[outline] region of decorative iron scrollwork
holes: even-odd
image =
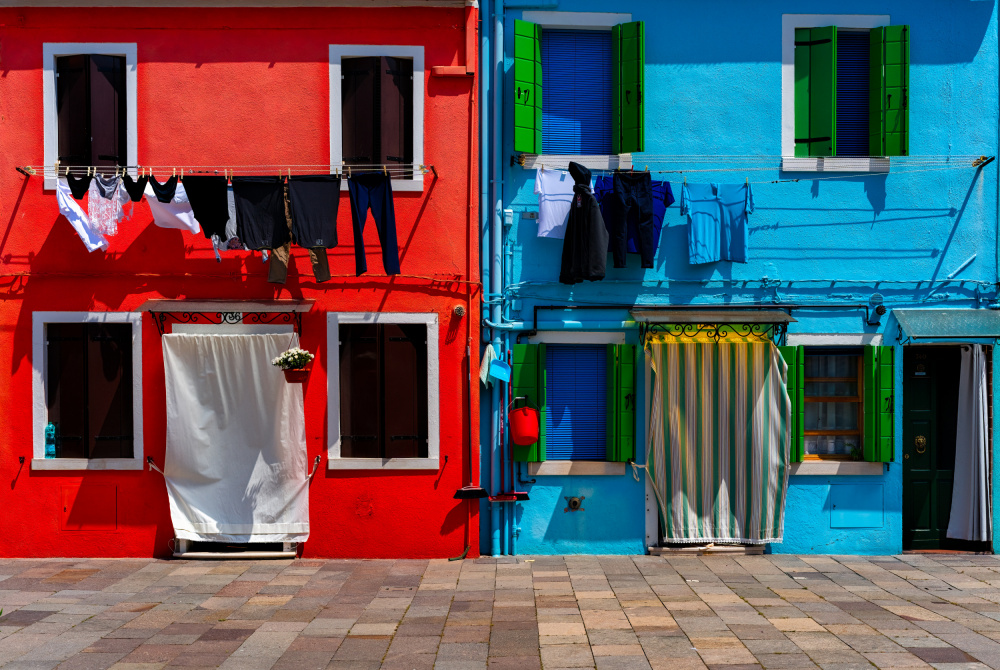
[[[640,326],[640,335],[643,342],[652,334],[664,334],[672,337],[692,339],[710,339],[716,343],[729,337],[734,337],[762,341],[769,340],[778,345],[784,344],[788,325],[781,323],[705,323],[701,324],[689,323],[650,323],[642,322]]]
[[[185,324],[223,324],[227,325],[246,324],[258,324],[262,325],[277,324],[292,324],[297,332],[301,334],[301,313],[291,311],[269,312],[241,312],[237,311],[197,312],[173,312],[165,311],[152,313],[153,320],[161,337],[165,332],[167,322]]]

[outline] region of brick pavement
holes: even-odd
[[[356,668],[531,670],[535,668],[670,669],[937,667],[943,669],[1000,667],[1000,561],[991,556],[909,555],[892,557],[749,556],[679,557],[519,557],[458,562],[415,560],[386,561],[332,560],[196,562],[143,560],[0,560],[0,665],[7,669],[76,669],[155,670],[168,667],[268,670]]]

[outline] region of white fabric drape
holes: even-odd
[[[216,335],[168,334],[163,336],[167,415],[167,436],[164,473],[176,538],[200,541],[249,542],[305,541],[309,532],[307,461],[302,385],[286,383],[281,370],[271,365],[271,360],[289,347],[297,345],[297,338],[286,335]]]
[[[981,345],[962,345],[956,440],[956,456],[952,502],[947,537],[975,541],[990,541],[992,527],[989,482],[989,433],[986,357]]]

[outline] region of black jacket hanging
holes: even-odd
[[[585,281],[597,281],[605,278],[608,243],[609,238],[598,203],[591,188],[591,171],[582,165],[571,161],[569,171],[574,180],[574,193],[564,240],[559,281],[566,284],[573,284]]]

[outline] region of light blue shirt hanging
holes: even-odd
[[[752,190],[750,184],[686,184],[682,186],[681,215],[687,215],[689,220],[689,263],[694,264],[708,263],[723,260],[746,263],[748,242],[747,217],[754,209]]]

